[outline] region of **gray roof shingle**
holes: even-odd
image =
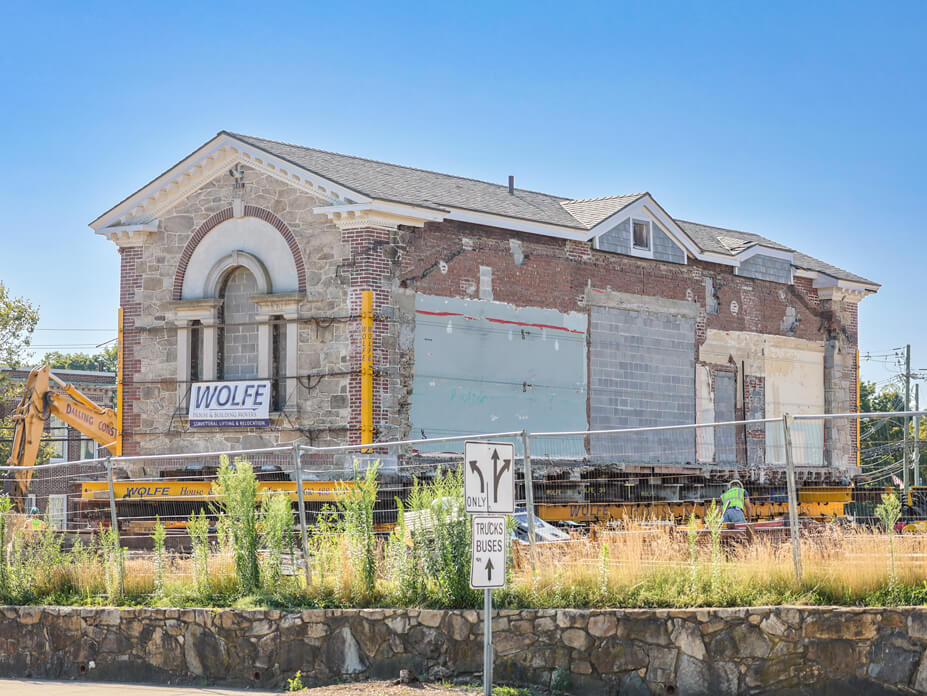
[[[516,188],[514,194],[509,193],[508,186],[363,158],[345,155],[226,131],[222,132],[370,198],[438,209],[457,208],[581,230],[587,230],[647,194],[642,193],[577,200]],[[731,257],[756,244],[792,253],[796,267],[819,272],[848,281],[877,285],[871,281],[756,234],[681,220],[675,220],[702,251]]]
[[[561,205],[586,228],[590,229],[603,220],[631,204],[646,194],[642,193],[586,199],[562,201]]]
[[[701,224],[677,219],[676,221],[682,228],[704,250],[725,254],[734,255],[756,244],[793,253],[793,263],[797,268],[824,273],[841,280],[878,286],[877,283],[840,268],[819,260],[756,234]]]
[[[376,199],[434,208],[459,208],[561,226],[583,229],[583,225],[561,205],[566,198],[516,188],[514,194],[509,194],[507,186],[362,158],[350,156],[233,133],[227,133],[232,136],[359,193]]]

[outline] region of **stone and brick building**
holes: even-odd
[[[134,454],[254,447],[299,441],[320,445],[360,441],[360,298],[363,290],[374,292],[374,427],[378,440],[513,430],[578,430],[707,422],[856,410],[858,302],[879,285],[759,235],[675,219],[648,193],[578,200],[359,158],[224,131],[94,221],[90,227],[116,244],[121,256],[121,305],[124,311],[125,453]],[[629,450],[636,464],[723,465],[755,470],[777,462],[776,435],[761,426],[705,432],[669,446],[659,435],[644,434]],[[191,429],[186,418],[191,382],[249,378],[270,379],[275,389],[268,427]],[[854,425],[818,423],[806,437],[825,444],[799,462],[806,470],[851,475],[856,466]],[[585,453],[623,461],[605,439],[591,438]]]

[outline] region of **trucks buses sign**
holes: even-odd
[[[189,403],[189,426],[194,427],[260,427],[269,425],[269,407],[271,395],[271,385],[269,380],[251,380],[243,381],[201,382],[192,385]]]

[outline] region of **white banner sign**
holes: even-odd
[[[472,520],[472,546],[470,586],[475,589],[502,588],[505,584],[506,546],[506,519],[504,515],[473,515]]]
[[[249,427],[270,425],[269,408],[271,396],[271,383],[267,380],[250,380],[246,381],[203,382],[192,385],[189,403],[189,423],[191,427]]]

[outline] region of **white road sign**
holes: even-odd
[[[472,549],[470,587],[476,589],[500,588],[505,585],[505,568],[506,554],[505,533],[506,519],[504,515],[473,515],[472,520]]]
[[[514,445],[510,443],[465,442],[465,492],[467,513],[506,513],[510,514],[514,512]]]

